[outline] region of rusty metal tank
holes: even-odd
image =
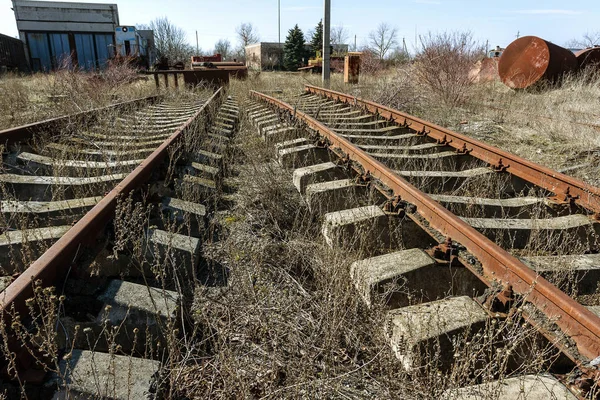
[[[500,58],[498,66],[498,73],[503,83],[514,89],[524,89],[545,82],[555,83],[565,73],[575,71],[578,67],[577,59],[571,51],[537,37],[533,36],[525,36],[514,41],[505,49]]]
[[[585,68],[591,66],[598,68],[600,68],[600,46],[596,46],[588,48],[575,52],[576,57],[578,62],[579,68]]]

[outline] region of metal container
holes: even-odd
[[[4,70],[15,70],[25,72],[29,70],[24,48],[24,44],[21,40],[0,34],[0,67]]]
[[[571,51],[534,36],[525,36],[514,41],[505,49],[500,58],[498,68],[499,75],[503,83],[514,89],[522,89],[546,82],[555,83],[566,73],[575,71],[578,66],[577,59]]]
[[[575,52],[575,53],[580,69],[585,68],[591,66],[598,68],[600,67],[600,46],[596,46],[588,48]]]
[[[344,83],[349,84],[358,84],[360,72],[361,61],[360,56],[363,53],[352,52],[345,56],[344,63]]]

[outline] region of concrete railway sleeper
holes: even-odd
[[[237,129],[238,104],[232,97],[225,98],[220,88],[214,95],[202,93],[191,101],[156,104],[139,111],[141,121],[158,117],[165,123],[173,110],[180,124],[150,155],[107,186],[107,196],[84,197],[77,192],[56,191],[51,178],[45,184],[44,196],[17,194],[20,189],[13,186],[2,199],[2,214],[10,216],[35,214],[31,220],[47,227],[7,230],[7,249],[0,247],[0,263],[6,259],[11,266],[19,262],[25,270],[2,281],[3,337],[3,367],[0,388],[16,398],[25,393],[30,398],[91,398],[134,399],[168,396],[169,354],[177,355],[176,344],[196,334],[199,328],[188,321],[194,286],[218,287],[227,284],[227,270],[202,256],[203,241],[215,239],[210,215],[226,205],[229,144]],[[52,163],[86,159],[64,139],[40,153],[34,137],[32,145],[15,145],[5,158],[8,170],[14,175],[36,178],[35,173],[47,167],[46,163],[29,164],[36,157],[22,156],[24,147],[32,154],[43,154]],[[16,248],[18,235],[36,239],[46,251],[15,262],[23,252]],[[143,138],[153,131],[132,125],[93,139],[112,141],[111,135]],[[91,168],[100,163],[136,160],[137,155],[126,151],[116,157],[113,150],[105,156],[94,155],[94,161],[86,160]],[[82,172],[67,177],[72,179],[97,178]],[[88,151],[106,151],[91,144]],[[57,227],[55,221],[69,222]],[[73,218],[66,221],[63,212]]]
[[[492,165],[475,150],[454,150],[448,135],[445,140],[430,140],[428,122],[411,123],[389,117],[390,110],[378,113],[340,98],[344,95],[310,87],[305,94],[284,101],[253,91],[254,103],[248,107],[248,116],[267,143],[274,144],[274,155],[283,168],[293,169],[293,181],[312,211],[322,222],[322,237],[331,246],[360,250],[363,257],[351,266],[351,278],[366,304],[383,301],[390,310],[384,328],[392,349],[406,370],[416,373],[431,372],[431,358],[423,356],[437,354],[435,369],[447,372],[473,342],[487,341],[477,363],[466,366],[476,375],[486,368],[494,368],[503,353],[507,371],[517,375],[507,382],[500,398],[508,399],[521,388],[528,387],[529,399],[597,397],[600,377],[591,361],[600,355],[600,321],[593,303],[578,303],[597,292],[597,264],[592,253],[598,248],[594,201],[560,201],[556,184],[526,177],[535,175],[537,165],[488,147],[484,151],[499,154],[529,171],[515,174],[500,163]],[[524,375],[520,367],[541,345],[553,354],[547,368],[553,375]],[[492,382],[482,381],[480,386],[448,391],[447,398],[473,398]],[[562,289],[569,290],[570,297],[547,280],[557,283],[568,274],[579,278]],[[511,341],[518,329],[531,332],[529,343]],[[599,190],[582,184],[573,191],[595,193]],[[557,175],[559,179],[574,185],[574,179]],[[539,166],[539,174],[552,174]]]

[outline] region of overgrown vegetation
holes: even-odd
[[[495,318],[476,336],[459,338],[453,359],[458,360],[448,372],[439,370],[445,362],[435,348],[420,359],[424,367],[416,373],[406,372],[394,357],[382,328],[386,313],[383,296],[372,309],[365,306],[350,281],[349,264],[363,256],[359,251],[332,250],[320,240],[318,221],[291,184],[291,175],[272,162],[273,150],[260,140],[248,120],[244,118],[232,152],[226,156],[235,177],[226,182],[232,193],[233,207],[214,211],[202,252],[209,272],[226,276],[226,286],[209,279],[201,280],[184,310],[161,326],[158,336],[149,336],[143,350],[163,357],[164,374],[158,379],[167,398],[440,398],[447,389],[506,377],[512,374],[544,372],[556,358],[555,352],[540,339],[534,328],[522,322],[520,306],[507,319]],[[480,51],[468,34],[447,34],[422,38],[423,50],[415,62],[377,70],[377,76],[364,68],[359,87],[344,86],[340,75],[333,75],[332,88],[391,106],[454,128],[552,166],[591,160],[589,180],[597,179],[597,132],[591,127],[575,127],[570,120],[593,122],[600,83],[596,74],[570,77],[561,88],[546,92],[513,92],[496,83],[477,85],[468,80],[468,66]],[[152,93],[153,84],[132,81],[133,71],[117,66],[103,77],[66,71],[30,78],[11,77],[0,81],[0,90],[5,92],[2,123],[9,126]],[[143,232],[156,225],[171,226],[149,203],[154,194],[172,193],[179,158],[173,157],[154,193],[142,193],[120,200],[108,250],[99,257],[128,263],[129,267],[156,272],[163,292],[173,289],[173,282],[160,279],[165,266],[175,267],[167,249],[149,263]],[[50,358],[50,370],[61,377],[57,324],[66,299],[54,290],[39,288],[29,305],[34,324],[25,328],[14,315],[15,326],[0,326],[3,338],[10,329],[18,333],[31,352]],[[230,89],[244,105],[249,89],[281,91],[278,96],[294,99],[305,83],[319,84],[319,76],[264,73],[251,75],[247,82],[232,81]],[[495,195],[500,189],[484,179],[455,188],[456,195]],[[554,253],[576,248],[572,242],[558,243],[540,236],[523,254],[541,252],[550,245]],[[218,147],[216,143],[207,143],[205,133],[199,126],[195,138],[183,146],[189,152]],[[577,279],[567,267],[557,281],[571,296],[577,296]],[[212,197],[191,190],[183,192],[186,200],[217,205],[221,192]],[[117,352],[117,331],[108,335],[111,354],[141,355],[142,351]],[[80,326],[72,334],[89,341],[93,332]],[[191,221],[173,229],[189,236]],[[404,291],[404,282],[394,282],[388,290]],[[26,265],[34,259],[32,251],[21,254]],[[552,116],[552,119],[524,117],[514,111],[528,115]],[[547,217],[542,208],[530,212],[539,217]],[[499,391],[497,386],[489,389],[490,399]],[[107,116],[106,133],[111,129],[111,116]],[[181,102],[193,98],[182,92]],[[161,354],[154,345],[165,345]],[[107,324],[108,312],[100,324]],[[66,154],[58,151],[56,159]]]
[[[148,96],[155,93],[154,83],[145,76],[138,75],[137,70],[125,60],[116,60],[109,63],[107,68],[99,73],[89,73],[65,68],[50,74],[38,74],[30,76],[7,75],[0,77],[0,130],[41,120],[74,113],[104,106],[118,102]]]

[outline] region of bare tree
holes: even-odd
[[[380,59],[384,59],[391,48],[392,48],[398,44],[397,39],[397,28],[391,26],[386,23],[380,23],[376,30],[370,32],[368,38],[369,38],[369,42],[368,46]]]
[[[260,37],[256,28],[250,23],[242,23],[236,28],[236,32],[238,36],[239,43],[237,47],[233,52],[234,57],[238,60],[246,60],[245,46],[256,43],[260,41]]]
[[[330,34],[331,41],[332,45],[336,45],[345,44],[349,39],[350,34],[349,33],[347,29],[343,26],[332,27]]]
[[[600,45],[600,30],[595,32],[588,32],[583,35],[581,39],[573,39],[567,42],[565,46],[572,48],[586,48],[595,46]]]
[[[231,42],[227,39],[221,39],[216,42],[215,47],[215,53],[223,55],[222,56],[223,60],[227,60],[229,58],[230,52],[232,49]]]
[[[185,63],[194,51],[194,49],[187,43],[185,31],[171,23],[165,16],[151,21],[148,27],[154,31],[154,39],[158,58],[167,58],[173,63],[183,61]]]
[[[332,28],[330,32],[331,44],[333,47],[335,55],[340,55],[337,53],[343,53],[342,48],[341,50],[341,45],[346,44],[349,39],[349,33],[345,27],[341,26],[337,26]]]
[[[244,48],[249,45],[256,43],[260,41],[260,37],[258,33],[256,28],[250,23],[242,23],[236,28],[236,32],[240,43]]]

